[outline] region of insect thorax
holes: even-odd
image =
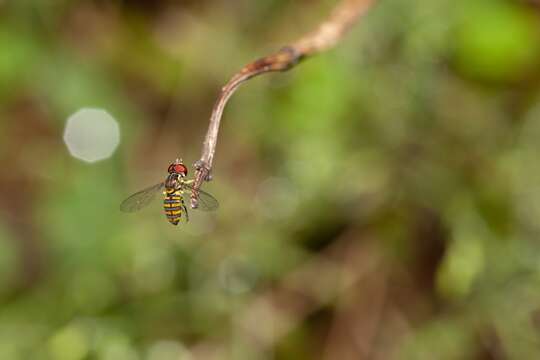
[[[167,193],[177,192],[175,191],[182,189],[183,180],[180,175],[174,173],[168,175],[165,181],[165,188]]]

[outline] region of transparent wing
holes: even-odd
[[[218,200],[208,193],[204,191],[200,190],[199,191],[199,205],[198,210],[209,211],[213,211],[219,208],[219,204]],[[189,195],[193,192],[193,188],[192,186],[187,184],[183,184],[186,190],[186,191]],[[189,198],[186,198],[186,201],[189,202]]]
[[[136,193],[132,195],[123,201],[120,206],[120,210],[124,212],[134,212],[139,210],[146,206],[154,199],[156,194],[164,187],[164,183],[159,183]]]

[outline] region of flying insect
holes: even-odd
[[[193,190],[192,186],[193,180],[186,180],[188,169],[179,158],[168,167],[168,174],[164,182],[159,183],[142,190],[132,195],[123,201],[120,206],[120,210],[124,212],[135,212],[149,205],[159,192],[163,190],[164,199],[163,200],[163,208],[168,221],[173,225],[177,225],[182,221],[189,222],[189,214],[183,198],[187,193],[191,193]],[[199,196],[199,205],[198,209],[205,211],[211,211],[216,210],[219,206],[218,201],[211,195],[201,190],[198,190]]]

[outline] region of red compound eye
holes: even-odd
[[[174,171],[177,173],[184,173],[182,174],[187,175],[187,171],[188,173],[186,166],[185,166],[182,164],[175,164],[174,167]]]
[[[187,168],[185,165],[181,164],[174,163],[169,166],[168,171],[170,173],[175,173],[180,174],[187,175]]]

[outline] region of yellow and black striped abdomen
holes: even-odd
[[[165,213],[167,218],[170,223],[174,225],[178,225],[178,224],[181,219],[184,208],[184,203],[182,193],[178,190],[174,190],[165,192],[164,207]],[[186,214],[183,215],[186,216]]]

